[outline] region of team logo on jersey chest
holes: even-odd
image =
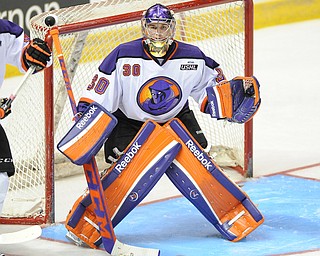
[[[181,64],[180,69],[181,70],[197,70],[198,66],[198,64]]]
[[[137,101],[140,108],[144,111],[153,115],[160,115],[168,112],[176,106],[180,102],[182,94],[181,93],[181,89],[179,85],[173,80],[167,77],[161,77],[156,77],[149,80],[143,84],[138,93],[137,97]]]

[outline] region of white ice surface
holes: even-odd
[[[320,83],[319,79],[320,63],[320,53],[319,49],[320,43],[320,19],[288,25],[278,26],[255,31],[254,72],[261,84],[262,103],[261,108],[254,118],[254,175],[258,176],[263,174],[286,170],[320,162]]]

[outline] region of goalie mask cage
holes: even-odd
[[[232,0],[197,0],[189,1],[165,0],[161,1],[147,0],[113,0],[69,7],[41,14],[31,19],[31,36],[46,39],[53,49],[53,65],[42,72],[32,75],[20,92],[13,104],[12,113],[4,123],[10,143],[17,174],[10,178],[9,192],[4,204],[0,222],[26,224],[54,222],[54,180],[76,173],[83,172],[82,167],[72,165],[55,147],[72,125],[72,113],[59,63],[44,20],[48,14],[55,14],[58,18],[59,37],[76,102],[81,93],[91,81],[94,71],[109,52],[119,44],[142,36],[140,22],[142,12],[154,4],[160,2],[173,10],[177,21],[175,39],[196,45],[208,56],[220,63],[228,80],[239,75],[251,76],[253,71],[253,0],[236,1]],[[211,146],[211,153],[220,166],[232,166],[246,176],[252,176],[252,120],[245,124],[234,124],[216,120],[199,112],[197,104],[190,98],[190,104]]]

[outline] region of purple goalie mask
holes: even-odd
[[[162,20],[165,22],[166,22],[169,20],[174,20],[173,13],[166,7],[160,4],[156,4],[152,6],[144,13],[144,18],[147,19],[147,23],[152,22],[152,20],[157,20],[155,21]]]
[[[173,11],[164,6],[160,4],[155,4],[145,11],[141,20],[142,32],[147,44],[149,45],[151,53],[156,56],[165,54],[169,46],[172,42],[175,31],[175,23],[176,25],[175,19],[173,16]]]

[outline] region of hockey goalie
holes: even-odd
[[[236,77],[229,81],[225,77],[218,63],[206,55],[196,46],[175,40],[174,36],[176,23],[173,12],[165,6],[156,3],[143,13],[141,23],[143,37],[120,45],[113,50],[103,61],[94,73],[77,106],[79,115],[87,115],[93,106],[98,106],[106,116],[105,127],[108,132],[99,134],[98,139],[91,138],[92,144],[80,143],[72,131],[59,143],[59,150],[76,164],[82,165],[103,146],[106,162],[112,165],[101,177],[106,200],[113,226],[119,224],[145,197],[165,173],[179,190],[228,241],[240,241],[264,222],[263,216],[245,192],[229,179],[205,151],[208,143],[188,103],[188,98],[192,97],[199,105],[201,111],[218,120],[226,120],[230,122],[244,123],[251,119],[257,111],[261,102],[259,89],[260,85],[255,77]],[[102,243],[91,198],[86,191],[75,203],[67,216],[66,225],[69,232],[68,236],[79,244],[85,244],[95,249]],[[94,123],[89,130],[95,128]]]

